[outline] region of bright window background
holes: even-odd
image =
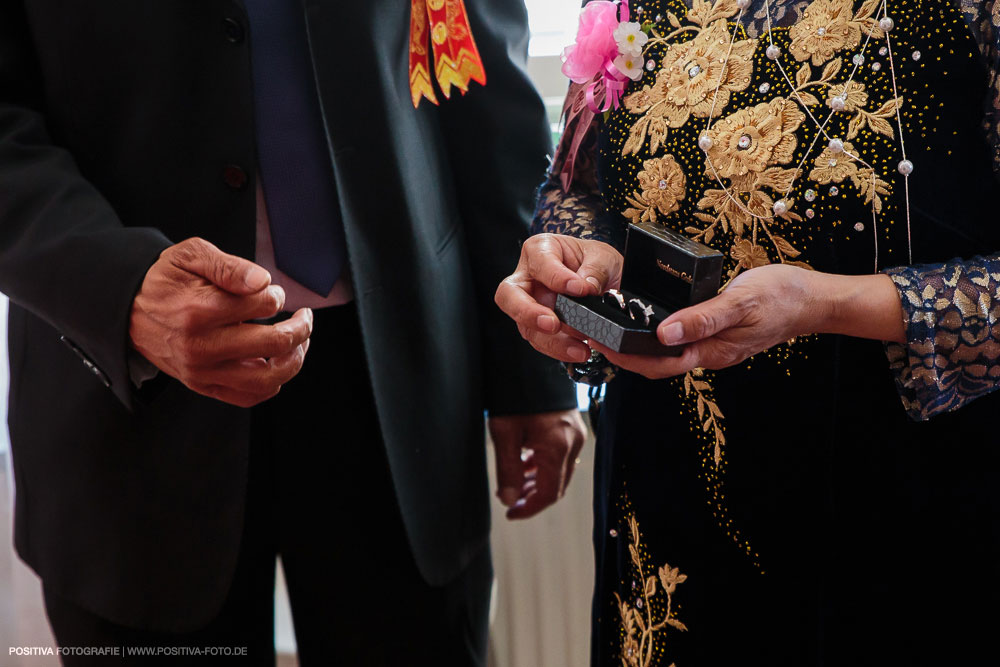
[[[582,1],[578,0],[525,0],[528,9],[531,34],[529,53],[532,57],[549,56],[558,56],[566,46],[573,42]]]

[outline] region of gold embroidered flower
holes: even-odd
[[[640,190],[625,198],[633,208],[626,209],[623,214],[634,222],[650,220],[657,222],[657,214],[668,215],[678,209],[686,194],[686,178],[683,170],[671,154],[664,157],[646,160],[643,164],[643,169],[638,175]]]
[[[750,269],[770,264],[766,249],[761,246],[753,244],[751,241],[743,238],[737,238],[730,251],[732,257],[741,266],[746,269]]]
[[[809,173],[809,178],[821,184],[839,183],[852,176],[858,171],[853,159],[847,154],[856,155],[853,145],[847,141],[843,145],[843,152],[835,152],[829,147],[825,148],[815,160],[815,168]]]
[[[860,43],[862,24],[854,18],[852,0],[815,0],[804,10],[802,19],[790,28],[789,35],[792,41],[788,50],[798,62],[811,59],[814,66],[820,66],[831,59],[836,52],[856,47]]]
[[[714,97],[716,117],[727,106],[731,92],[744,90],[749,85],[753,69],[752,58],[758,42],[754,39],[735,41],[729,53],[730,38],[725,20],[719,19],[702,31],[691,41],[670,45],[653,85],[626,96],[624,102],[627,109],[634,114],[646,113],[656,107],[654,112],[666,119],[669,127],[676,128],[683,126],[692,114],[698,117],[708,117],[712,110]]]
[[[846,83],[830,85],[826,104],[832,108],[832,100],[838,97],[844,100],[844,106],[843,110],[847,112],[852,112],[859,108],[865,107],[868,100],[868,96],[863,83],[852,81]]]
[[[795,132],[806,117],[798,106],[782,98],[776,98],[770,102],[743,109],[720,120],[706,133],[712,141],[706,157],[706,173],[711,176],[713,167],[721,178],[738,178],[753,172],[763,172],[768,165],[789,163],[797,144]]]

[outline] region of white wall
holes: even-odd
[[[9,379],[7,353],[7,299],[0,293],[0,457],[8,451],[7,414],[8,383]]]

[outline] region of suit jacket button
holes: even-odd
[[[246,188],[248,179],[246,172],[240,167],[235,165],[227,165],[223,171],[223,180],[227,186],[234,190],[242,191]]]
[[[242,44],[245,38],[245,30],[241,23],[236,19],[228,17],[224,19],[224,30],[227,40],[234,44]]]

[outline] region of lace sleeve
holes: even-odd
[[[969,402],[1000,387],[1000,254],[985,258],[977,257],[967,262],[955,260],[946,264],[895,268],[887,271],[899,291],[903,308],[907,342],[903,344],[889,343],[886,347],[890,365],[905,409],[913,420],[926,420],[938,414],[958,409]]]
[[[531,232],[562,234],[609,243],[619,249],[623,249],[625,225],[623,219],[617,220],[608,211],[597,183],[596,154],[598,119],[583,106],[583,88],[573,83],[570,88],[564,110],[566,125],[546,180],[539,190]]]

